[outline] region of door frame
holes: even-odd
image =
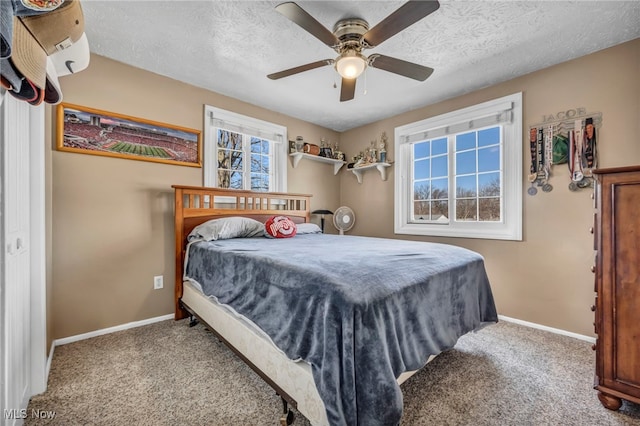
[[[37,107],[30,106],[28,118],[29,122],[29,200],[30,204],[29,233],[30,265],[29,269],[30,319],[28,358],[29,372],[29,397],[44,392],[47,387],[47,365],[48,357],[46,345],[47,339],[46,312],[47,305],[46,288],[46,214],[45,191],[46,187],[45,150],[45,106],[41,105]],[[0,401],[3,409],[26,409],[26,407],[4,407],[6,393],[11,389],[6,389],[7,359],[8,348],[5,344],[5,320],[0,321]],[[5,275],[5,238],[4,229],[0,229],[0,274]],[[0,311],[5,311],[6,296],[5,279],[0,281]],[[7,106],[4,103],[10,99],[5,90],[0,88],[0,110]],[[0,219],[4,218],[5,210],[4,201],[0,201]],[[0,149],[0,161],[4,161],[4,149]],[[1,131],[0,138],[4,138],[4,131]],[[3,179],[0,175],[0,185]],[[1,190],[0,195],[4,199]]]
[[[46,289],[46,221],[45,186],[46,178],[45,155],[45,105],[30,108],[30,157],[29,161],[30,173],[30,242],[31,246],[30,255],[30,279],[31,301],[30,319],[31,327],[30,335],[31,345],[31,394],[36,395],[46,391],[48,371],[46,371],[48,356],[46,344],[47,340],[46,313],[47,304]]]

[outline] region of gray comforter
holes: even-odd
[[[403,406],[402,393],[395,379],[403,372],[420,369],[431,355],[453,347],[459,337],[488,323],[497,321],[497,313],[482,257],[475,252],[450,245],[366,237],[311,234],[286,239],[246,238],[192,243],[184,277],[200,282],[205,294],[216,298],[252,320],[268,334],[276,345],[291,359],[302,359],[310,363],[317,388],[326,408],[331,425],[399,425]]]

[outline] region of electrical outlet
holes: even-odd
[[[163,287],[163,276],[155,276],[154,279],[154,289],[162,289]]]

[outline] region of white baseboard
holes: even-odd
[[[517,319],[501,315],[498,315],[499,320],[510,322],[528,327],[542,330],[557,334],[563,335],[585,341],[595,343],[596,339],[593,337],[582,335],[564,330],[550,327],[538,324]]]
[[[59,346],[91,338],[124,330],[139,327],[174,318],[174,314],[168,314],[166,315],[147,319],[128,323],[94,331],[82,334],[59,339],[54,340],[53,346]],[[52,348],[50,357],[51,356],[52,358],[53,350]]]
[[[45,386],[45,391],[48,386],[48,379],[51,366],[53,358],[53,356],[56,344],[55,341],[52,341],[50,350],[45,369],[45,375],[46,379]]]

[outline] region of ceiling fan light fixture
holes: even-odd
[[[339,56],[335,63],[335,67],[340,76],[346,79],[354,79],[361,75],[365,69],[367,64],[366,58],[358,52],[354,50],[347,50]]]

